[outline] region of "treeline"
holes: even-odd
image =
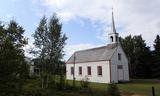
[[[127,56],[129,61],[130,77],[133,78],[155,78],[159,79],[160,77],[160,46],[160,37],[158,34],[156,37],[154,41],[153,47],[154,45],[154,50],[151,50],[149,46],[146,45],[145,41],[142,37],[141,35],[133,36],[130,35],[124,38],[120,38],[120,41],[123,48]]]

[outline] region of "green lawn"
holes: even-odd
[[[27,93],[33,93],[37,92],[44,93],[49,91],[52,94],[47,96],[107,96],[107,89],[108,85],[107,84],[97,83],[91,83],[89,84],[89,88],[80,88],[80,82],[78,81],[76,81],[76,87],[72,89],[68,89],[64,90],[63,91],[59,90],[53,92],[52,90],[48,89],[43,90],[41,91],[40,85],[40,81],[35,79],[34,79],[27,81],[25,86],[23,88],[24,92]],[[117,84],[117,85],[119,89],[122,94],[121,96],[131,96],[135,94],[139,94],[134,96],[152,96],[151,91],[153,85],[155,88],[155,96],[160,96],[160,80],[147,80],[141,79],[143,80],[133,80],[128,83],[123,83]],[[67,81],[69,85],[72,85],[72,81]],[[42,96],[46,96],[47,95],[40,95]],[[37,96],[39,96],[38,94]]]
[[[152,96],[151,91],[153,85],[155,88],[155,90],[156,96],[160,96],[160,81],[156,80],[132,80],[131,82],[127,83],[116,84],[118,85],[118,87],[122,93],[127,94],[139,94],[143,96]],[[103,95],[103,92],[106,92],[107,86],[107,84],[94,83],[90,83],[90,88],[98,92],[101,92]],[[77,86],[78,86],[81,84],[78,82],[76,82]],[[69,81],[70,83],[72,82],[70,81]]]
[[[154,86],[155,88],[155,90],[156,96],[160,96],[160,81],[154,80],[134,80],[134,81],[129,83],[123,84],[118,84],[118,86],[121,91],[126,92],[138,94],[142,94],[146,96],[152,96],[151,92],[152,90],[152,88],[150,87]]]

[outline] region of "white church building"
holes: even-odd
[[[72,80],[74,79],[78,81],[82,80],[87,77],[89,82],[106,83],[112,83],[112,82],[116,83],[120,82],[129,81],[129,73],[128,64],[128,60],[119,42],[119,35],[116,31],[114,20],[113,11],[112,13],[112,20],[111,31],[108,35],[110,42],[108,45],[96,48],[89,49],[85,50],[78,51],[73,54],[66,63],[66,77],[68,80]]]

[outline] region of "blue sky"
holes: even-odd
[[[27,51],[29,48],[33,47],[32,43],[33,39],[31,35],[33,34],[38,24],[41,17],[45,15],[49,18],[55,11],[61,20],[63,27],[62,31],[66,34],[68,38],[66,47],[65,48],[66,55],[65,58],[67,59],[74,51],[89,48],[105,45],[108,43],[107,35],[110,31],[111,17],[111,11],[112,5],[114,8],[115,18],[117,31],[120,33],[120,36],[124,37],[130,34],[135,35],[143,34],[142,35],[145,40],[148,46],[152,47],[153,41],[156,35],[160,33],[160,12],[159,14],[160,6],[160,0],[149,1],[147,0],[110,0],[0,0],[0,21],[7,23],[12,19],[16,20],[20,25],[24,27],[25,31],[25,35],[29,40],[29,44],[25,48],[27,57],[28,56]]]
[[[49,10],[46,7],[39,4],[35,4],[35,2],[31,0],[3,0],[5,1],[0,1],[0,10],[1,8],[0,15],[1,16],[0,19],[1,21],[5,21],[7,23],[12,19],[16,20],[19,24],[23,26],[25,30],[25,36],[30,39],[28,40],[30,41],[33,39],[31,35],[33,34],[35,29],[43,15],[46,15],[48,18],[53,14],[54,10],[53,11],[49,13],[49,11],[47,13],[46,10]],[[89,19],[82,18],[78,18],[68,21],[61,21],[63,25],[62,31],[66,34],[68,38],[67,43],[68,44],[86,43],[90,43],[97,44],[102,43],[101,41],[97,40],[96,36],[98,31],[96,28]]]

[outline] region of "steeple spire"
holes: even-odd
[[[116,31],[114,19],[113,8],[112,9],[112,18],[111,31],[108,35],[109,35],[110,42],[111,44],[114,43],[119,43],[119,36],[117,35],[119,35]]]
[[[112,24],[111,29],[111,33],[116,33],[116,30],[114,21],[114,17],[113,8],[112,9]]]

